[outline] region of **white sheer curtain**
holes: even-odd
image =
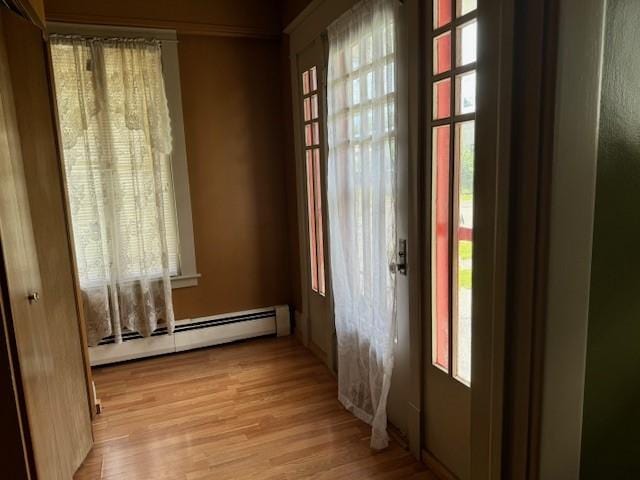
[[[392,372],[396,313],[396,278],[389,268],[396,255],[396,54],[397,0],[364,0],[332,24],[329,29],[328,104],[327,122],[329,151],[327,180],[332,279],[338,347],[339,398],[346,408],[372,426],[371,447],[377,450],[388,445],[386,407]]]
[[[170,121],[161,66],[161,47],[159,42],[136,39],[90,39],[78,37],[51,36],[51,49],[65,170],[69,196],[75,251],[90,346],[111,335],[120,343],[123,331],[137,332],[147,337],[162,324],[173,333],[174,323],[170,275],[178,272],[177,236],[170,158],[172,148]]]

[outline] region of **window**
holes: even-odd
[[[116,175],[122,180],[118,182],[118,198],[122,213],[114,222],[118,226],[136,222],[138,235],[144,237],[146,246],[152,245],[158,235],[157,223],[151,210],[140,208],[141,186],[157,174],[166,191],[162,200],[162,212],[166,227],[164,237],[168,253],[169,269],[173,288],[197,285],[198,274],[196,269],[193,233],[179,77],[176,36],[175,32],[162,30],[138,30],[55,24],[51,28],[51,33],[89,38],[137,38],[159,40],[162,53],[156,58],[149,55],[147,60],[153,68],[148,71],[160,72],[160,79],[144,79],[145,83],[163,81],[169,111],[172,148],[167,161],[153,166],[149,156],[129,151],[132,145],[144,145],[148,143],[141,129],[131,129],[119,124],[115,116],[108,129],[112,134],[111,144],[113,161],[109,168],[97,168],[88,161],[90,155],[74,154],[73,148],[101,148],[99,140],[86,140],[68,150],[69,145],[65,145],[65,156],[73,156],[77,182],[67,174],[68,188],[82,189],[90,170],[95,182],[104,183],[105,176]],[[74,61],[74,49],[53,41],[51,46],[58,111],[70,107],[72,103],[65,103],[64,97],[75,88],[61,80],[60,72],[73,70]],[[103,265],[104,253],[99,242],[85,242],[80,255],[76,244],[76,256],[86,283],[99,284],[105,276]],[[101,207],[101,201],[84,203],[78,201],[71,214],[74,230],[74,241],[79,236],[90,237],[92,228],[98,228],[95,219],[108,214]],[[127,262],[126,277],[134,278],[143,270],[150,274],[160,267],[149,251],[143,253],[133,237],[126,247]],[[102,55],[106,78],[129,68],[125,73],[131,80],[142,74],[123,62],[127,54],[117,55],[114,48],[105,47]],[[97,139],[104,127],[88,117],[88,133]],[[115,108],[119,99],[109,97],[108,108]],[[87,60],[85,70],[98,68]],[[86,87],[87,101],[91,101],[91,88]],[[143,162],[134,165],[133,158]],[[63,130],[62,138],[70,138]]]
[[[432,97],[431,137],[432,249],[432,363],[465,384],[470,384],[471,376],[472,269],[473,263],[473,219],[475,140],[477,25],[477,0],[433,0],[432,52],[433,62],[431,79]]]
[[[325,268],[322,197],[321,172],[320,126],[319,93],[317,67],[314,66],[303,72],[301,77],[302,87],[302,100],[304,128],[304,148],[306,177],[310,267],[311,273],[311,284],[313,290],[323,296],[326,294]]]

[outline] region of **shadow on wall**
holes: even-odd
[[[637,51],[640,40],[640,3],[635,0],[616,0],[608,2],[602,91],[591,286],[581,468],[581,479],[617,479],[640,478],[640,320],[640,150],[640,56]]]

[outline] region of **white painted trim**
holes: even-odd
[[[218,325],[192,330],[177,332],[172,335],[162,335],[128,340],[118,344],[111,344],[89,347],[90,362],[92,366],[96,366],[200,348],[227,343],[239,340],[274,334],[281,336],[290,335],[290,323],[289,306],[284,305],[274,307],[257,309],[209,316],[195,319],[185,319],[176,322],[176,326],[183,326],[208,321],[225,319],[233,317],[276,311],[272,316],[256,319],[248,319],[240,322]]]
[[[606,2],[599,0],[568,0],[560,4],[560,21],[557,65],[558,69],[556,89],[556,126],[552,178],[549,265],[547,289],[547,308],[542,395],[539,478],[578,479],[580,475],[581,445],[592,249],[593,225],[594,220],[603,43]]]
[[[288,305],[276,307],[276,331],[278,337],[283,336],[287,336],[291,334],[290,310]]]
[[[198,285],[198,279],[201,278],[201,274],[197,274],[193,275],[183,275],[171,277],[171,283],[172,289],[176,289],[189,287],[193,287]]]
[[[197,273],[191,201],[190,195],[184,126],[177,35],[175,30],[94,25],[48,22],[47,27],[49,33],[86,35],[104,37],[120,36],[155,39],[162,41],[162,55],[163,73],[171,122],[171,128],[173,140],[172,169],[174,194],[175,198],[178,234],[180,275],[172,279],[172,289],[196,286],[201,275]]]

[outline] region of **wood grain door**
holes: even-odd
[[[40,30],[5,9],[0,8],[0,243],[5,266],[10,331],[26,412],[28,429],[37,479],[70,479],[90,449],[92,440],[71,261],[48,83],[43,40]]]

